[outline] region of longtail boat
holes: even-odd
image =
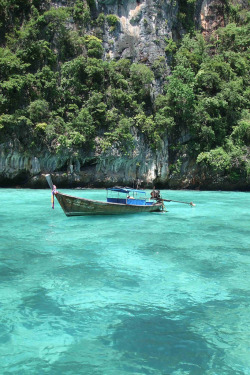
[[[54,196],[57,200],[67,216],[103,215],[113,215],[128,214],[164,211],[164,204],[162,200],[155,202],[147,199],[145,191],[135,189],[127,187],[116,187],[107,189],[107,198],[106,202],[87,199],[73,196],[59,192],[53,184],[50,174],[45,176],[52,191],[52,208],[54,208]]]

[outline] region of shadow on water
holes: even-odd
[[[131,316],[126,316],[116,328],[112,336],[113,345],[118,351],[123,353],[122,358],[125,363],[136,361],[137,365],[143,369],[145,374],[151,374],[150,370],[157,370],[163,374],[167,374],[177,369],[185,371],[192,371],[192,374],[202,374],[209,369],[209,364],[212,353],[212,349],[208,347],[205,339],[198,335],[191,332],[187,324],[187,321],[182,319],[178,320],[171,319],[165,311],[160,309],[145,309],[134,312]]]
[[[106,344],[110,345],[110,340],[112,340],[112,346],[122,354],[122,360],[127,368],[134,371],[142,370],[143,374],[159,373],[160,374],[171,374],[178,369],[181,374],[203,375],[210,373],[214,362],[219,369],[225,369],[227,375],[243,375],[244,373],[228,366],[224,357],[224,350],[215,346],[208,342],[205,336],[192,332],[192,323],[186,314],[186,310],[176,312],[178,319],[174,316],[173,312],[169,313],[159,308],[147,308],[131,312],[130,316],[126,315],[116,327],[112,337],[107,338]],[[192,308],[189,313],[199,320],[201,316],[201,306]],[[213,302],[211,306],[223,314],[224,303],[220,302]],[[230,302],[227,307],[230,308]]]
[[[200,375],[220,374],[229,375],[245,375],[244,370],[234,368],[234,362],[227,364],[226,350],[210,342],[204,335],[193,332],[193,324],[205,314],[205,310],[200,306],[192,307],[186,315],[186,309],[170,313],[160,308],[141,307],[116,305],[108,307],[102,318],[104,322],[108,315],[109,323],[106,332],[91,339],[78,332],[78,339],[67,348],[54,363],[49,363],[46,369],[49,374],[72,374],[97,375],[106,374],[113,375],[117,374],[121,375],[132,374],[150,375],[154,374],[165,375],[187,374]],[[84,313],[78,314],[73,323],[80,326],[84,318]],[[212,307],[218,310],[225,308],[222,302],[213,302]],[[91,317],[91,321],[101,313],[94,309]],[[40,375],[47,373],[40,366]],[[193,316],[193,321],[189,320],[188,314]],[[48,350],[48,359],[50,354]]]
[[[237,322],[230,322],[230,316],[237,315],[240,304],[248,299],[232,303],[232,301],[211,301],[193,306],[188,303],[178,310],[169,310],[155,306],[143,305],[113,304],[108,300],[106,306],[98,307],[94,305],[88,308],[83,305],[78,309],[72,306],[62,308],[46,294],[46,290],[41,288],[33,291],[29,297],[24,298],[22,303],[19,307],[27,317],[29,324],[24,326],[30,329],[40,325],[44,316],[48,322],[56,324],[56,328],[53,332],[55,336],[69,337],[68,343],[64,339],[55,345],[47,344],[33,357],[18,363],[18,371],[12,370],[11,374],[25,374],[76,375],[125,375],[130,374],[153,375],[174,375],[179,374],[202,375],[218,374],[231,375],[246,375],[245,370],[236,369],[233,356],[228,364],[231,349],[239,345],[240,334],[236,332]],[[2,344],[11,337],[4,331],[2,339]],[[30,313],[37,313],[34,317],[32,325]],[[200,326],[200,333],[196,328]]]
[[[53,316],[58,316],[62,315],[62,312],[59,305],[49,296],[48,297],[47,290],[44,288],[36,288],[30,292],[30,295],[25,295],[27,296],[23,297],[22,302],[19,306],[20,311],[24,313],[25,314],[24,312],[32,311],[32,312],[36,311],[39,315],[40,316],[44,315],[46,317],[50,315]]]

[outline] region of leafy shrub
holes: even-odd
[[[117,16],[113,14],[110,14],[106,16],[106,18],[107,22],[110,27],[116,27],[119,22],[119,20]]]
[[[103,52],[103,48],[101,42],[101,40],[94,36],[88,36],[85,38],[87,46],[88,54],[89,57],[100,58],[102,57]]]
[[[80,25],[84,25],[86,27],[89,23],[91,19],[90,9],[89,8],[86,3],[81,0],[77,0],[74,5],[73,12],[73,17],[74,21],[80,24]]]
[[[49,109],[49,103],[44,100],[40,99],[38,99],[30,104],[28,108],[29,116],[30,114],[30,119],[35,122],[45,119],[48,117]]]

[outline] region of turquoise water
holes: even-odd
[[[250,195],[246,193],[179,191],[162,191],[164,198],[196,202],[196,207],[173,203],[167,204],[168,213],[158,213],[108,217],[66,217],[56,201],[54,212],[51,208],[49,190],[21,190],[1,189],[0,223],[1,227],[0,262],[0,374],[103,375],[137,375],[141,374],[158,375],[241,375],[250,374],[250,239],[249,235],[250,217]],[[105,190],[77,190],[73,194],[94,199],[105,199]]]

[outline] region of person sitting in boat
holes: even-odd
[[[155,187],[152,192],[151,190],[150,196],[151,194],[151,199],[157,199],[155,200],[160,199],[160,191],[159,190],[155,190]]]
[[[127,199],[135,199],[135,198],[129,195],[128,194]]]

